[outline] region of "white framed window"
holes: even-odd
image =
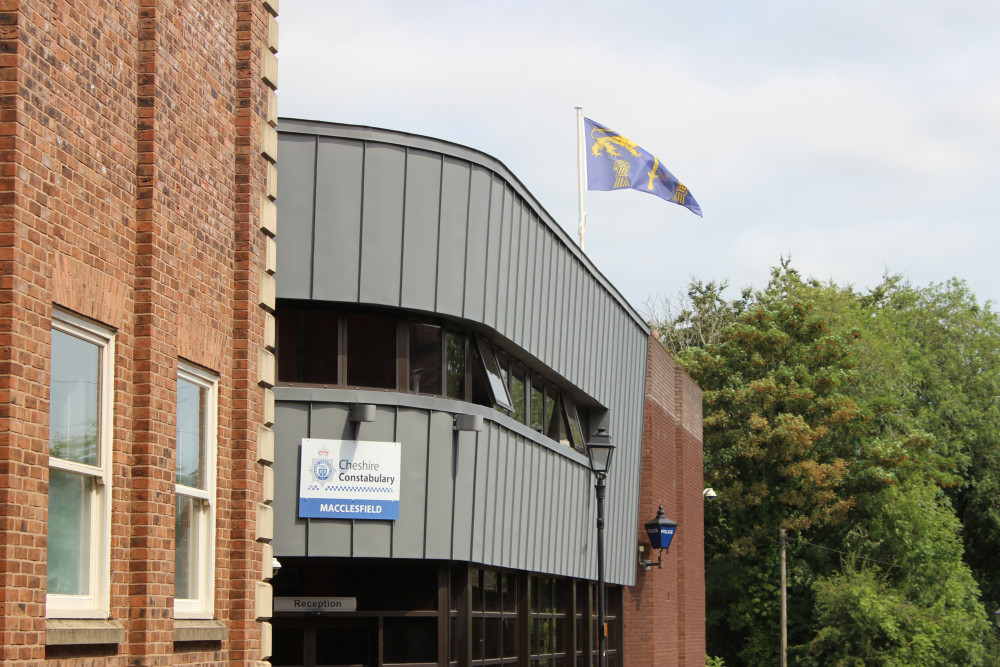
[[[49,425],[49,478],[47,539],[46,616],[53,618],[107,618],[109,611],[111,492],[111,472],[114,336],[111,330],[65,312],[54,310],[52,322]]]
[[[177,392],[175,540],[175,556],[174,605],[176,618],[212,618],[214,610],[215,519],[216,501],[216,458],[218,381],[217,377],[192,365],[181,362],[178,369]]]

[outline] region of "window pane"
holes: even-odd
[[[437,663],[437,618],[401,618],[387,617],[382,620],[384,625],[383,638],[383,656],[385,664],[402,663]]]
[[[207,396],[207,389],[183,378],[179,378],[177,391],[176,474],[176,484],[201,489],[206,489],[205,468],[205,416]]]
[[[503,618],[503,657],[516,657],[518,654],[518,637],[517,633],[518,623],[518,618]]]
[[[460,400],[465,400],[465,338],[463,334],[449,331],[447,335],[447,396]]]
[[[470,568],[470,607],[473,612],[478,612],[483,610],[483,570],[476,568]]]
[[[48,594],[85,595],[90,593],[91,509],[92,477],[50,468],[49,483],[49,501],[47,563]]]
[[[542,386],[540,382],[537,378],[532,378],[530,397],[531,421],[530,425],[532,429],[538,432],[542,432],[543,428],[543,401]]]
[[[515,369],[511,372],[510,379],[511,398],[514,408],[513,418],[522,423],[526,423],[525,400],[525,385],[523,372],[519,369]]]
[[[278,666],[304,665],[304,632],[302,628],[279,627],[274,627],[273,633],[271,665]]]
[[[315,665],[366,665],[377,664],[377,647],[378,631],[374,620],[357,619],[331,623],[330,626],[317,628],[315,635]]]
[[[561,444],[567,445],[571,444],[568,427],[559,395],[549,396],[549,403],[552,407],[551,415],[548,416],[547,436]]]
[[[484,581],[483,585],[485,594],[485,611],[490,612],[499,612],[501,608],[501,600],[499,580],[500,573],[494,570],[484,570]]]
[[[517,613],[518,600],[517,587],[517,576],[509,573],[503,575],[502,581],[503,593],[503,598],[502,603],[504,612],[511,613]]]
[[[573,445],[580,449],[585,447],[586,441],[576,407],[573,401],[566,396],[564,396],[563,404],[570,429],[570,433]]]
[[[285,382],[298,382],[318,384],[338,384],[338,322],[337,311],[331,308],[313,307],[304,308],[279,303],[276,313],[277,325],[277,352],[278,380]]]
[[[197,554],[199,553],[198,510],[199,501],[189,497],[178,495],[176,506],[175,539],[175,597],[181,599],[198,599],[198,569]]]
[[[409,330],[409,391],[419,393],[442,394],[442,350],[441,327],[427,324],[411,323]]]
[[[501,641],[502,619],[497,617],[485,618],[485,648],[484,659],[495,659],[503,657],[501,654]]]
[[[484,619],[480,616],[473,616],[471,624],[472,656],[474,660],[482,660],[484,655],[485,646],[484,645],[484,629],[483,631]]]
[[[494,403],[507,410],[513,410],[510,400],[505,381],[501,374],[500,368],[495,355],[494,351],[477,338],[478,351],[486,373],[492,398]]]
[[[100,346],[53,328],[52,335],[51,386],[50,399],[50,455],[67,460],[92,465],[98,465],[98,452],[100,377]]]
[[[544,411],[542,420],[543,428],[547,431],[548,427],[551,423],[554,410],[553,410],[556,399],[556,394],[551,386],[546,386],[545,388]]]
[[[352,386],[396,389],[396,323],[393,317],[369,314],[354,313],[347,315],[347,384]]]

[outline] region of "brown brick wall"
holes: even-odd
[[[269,42],[269,3],[198,0],[78,1],[0,0],[0,661],[4,664],[62,664],[61,657],[91,657],[71,664],[249,664],[261,657],[261,628],[254,605],[263,552],[254,530],[263,474],[254,454],[266,388],[259,383],[257,361],[264,342],[264,316],[257,294],[265,264],[265,238],[259,228],[260,198],[266,191],[267,160],[261,155],[261,130],[268,118],[268,88],[261,79],[263,52]],[[71,310],[115,329],[114,440],[112,476],[111,617],[126,628],[126,641],[118,646],[51,649],[45,657],[45,583],[50,326],[53,306]],[[228,623],[228,639],[220,643],[173,645],[174,410],[178,359],[204,366],[219,376],[219,416],[215,618]]]
[[[648,572],[639,568],[635,586],[625,589],[625,663],[631,667],[703,667],[705,661],[704,555],[703,548],[704,517],[701,415],[701,391],[656,340],[650,337],[647,364],[639,518],[639,538],[644,560],[657,560],[657,554],[650,551],[643,524],[654,517],[661,502],[667,517],[678,523],[677,533],[661,570],[654,565]]]

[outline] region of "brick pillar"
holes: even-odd
[[[4,2],[0,7],[0,662],[43,659],[47,498],[49,332],[41,325],[49,320],[50,307],[43,259],[47,253],[43,241],[48,225],[39,215],[40,209],[31,204],[40,195],[38,179],[33,186],[18,178],[18,168],[31,171],[39,167],[37,152],[30,160],[26,158],[28,132],[19,123],[18,109],[28,76],[20,70],[25,46],[20,26],[24,19],[19,2]]]
[[[660,570],[655,564],[649,571],[638,570],[635,585],[625,590],[625,661],[631,667],[703,667],[705,658],[703,528],[701,425],[701,394],[698,388],[653,337],[648,345],[639,515],[639,538],[644,560],[657,560],[658,553],[651,553],[643,524],[654,517],[661,503],[667,517],[678,523],[677,534]]]
[[[270,657],[271,587],[265,581],[272,577],[271,557],[273,478],[269,465],[273,460],[273,435],[269,427],[273,423],[274,343],[274,254],[277,141],[277,100],[274,90],[277,85],[277,24],[278,0],[242,0],[237,3],[237,111],[236,216],[237,244],[236,265],[234,401],[234,440],[254,444],[234,453],[233,465],[234,487],[233,527],[234,591],[240,597],[234,601],[231,632],[233,664],[249,664]]]

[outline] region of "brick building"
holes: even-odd
[[[281,168],[278,196],[274,553],[283,565],[274,580],[274,665],[596,665],[596,499],[585,446],[592,432],[605,427],[617,445],[607,484],[605,560],[608,588],[608,665],[701,667],[704,663],[703,517],[700,390],[651,336],[646,323],[508,169],[492,156],[442,140],[374,128],[282,118],[278,125]],[[680,528],[662,568],[642,569],[639,560],[652,560],[642,523],[655,517],[659,504]]]
[[[0,663],[13,665],[322,664],[593,664],[595,572],[593,481],[582,446],[593,429],[607,427],[619,446],[609,480],[607,552],[611,665],[699,665],[704,661],[700,393],[653,340],[642,319],[499,160],[448,142],[381,130],[282,120],[282,196],[277,188],[277,0],[96,2],[0,2],[0,635]],[[328,479],[326,451],[362,445],[400,464],[395,501],[354,500],[354,508],[388,507],[396,519],[311,515],[302,481]],[[642,525],[660,504],[680,527],[662,570],[641,568]]]
[[[277,0],[132,2],[11,0],[0,4],[0,462],[0,663],[14,665],[67,663],[120,665],[256,663],[270,652],[267,618],[270,606],[269,446],[272,284],[273,188]]]

